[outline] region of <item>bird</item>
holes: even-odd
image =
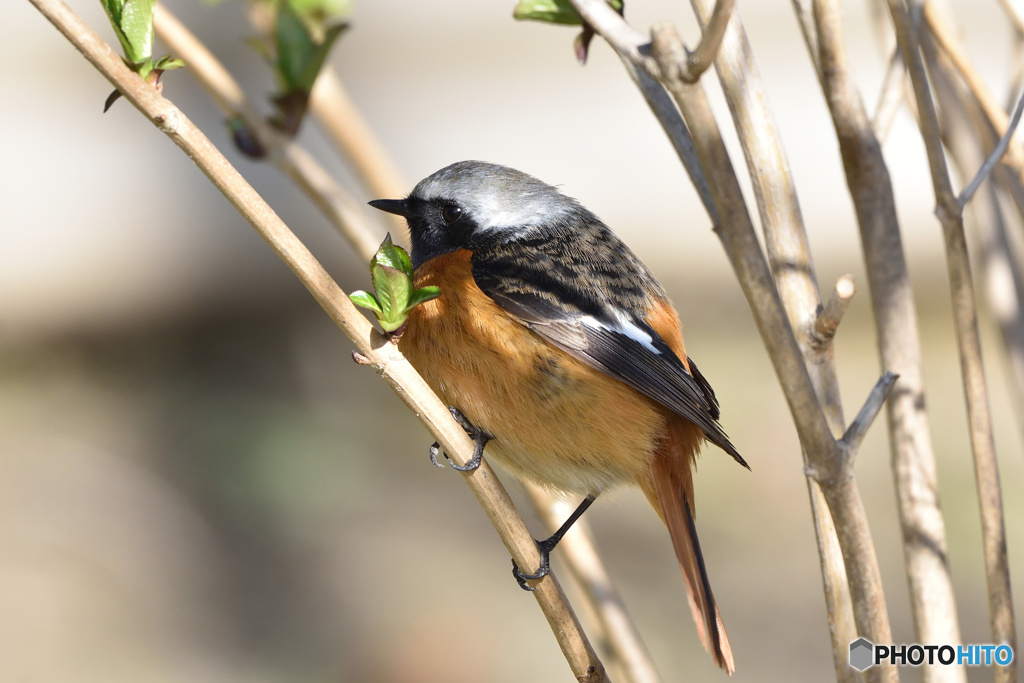
[[[465,470],[478,464],[484,450],[514,475],[561,495],[584,495],[583,503],[553,536],[539,543],[542,567],[529,575],[512,564],[521,586],[548,573],[550,551],[601,492],[622,485],[637,485],[667,526],[686,585],[689,605],[701,642],[716,664],[731,674],[734,669],[733,655],[708,578],[695,527],[693,469],[702,444],[710,442],[750,469],[719,423],[720,407],[713,389],[686,352],[678,314],[661,285],[638,257],[592,212],[551,185],[510,167],[479,161],[463,161],[449,165],[421,180],[405,198],[370,201],[372,207],[407,219],[415,287],[439,286],[441,296],[413,308],[398,343],[401,352],[473,437],[477,447]]]

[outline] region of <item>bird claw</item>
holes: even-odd
[[[430,460],[433,465],[438,468],[444,468],[444,464],[438,461],[437,457],[439,452],[441,449],[439,442],[434,441],[430,447],[429,452],[430,456]],[[442,453],[446,459],[448,459],[446,454]]]
[[[527,581],[540,579],[546,576],[550,573],[550,554],[562,536],[556,535],[542,541],[535,541],[540,555],[540,562],[538,570],[530,575],[521,570],[514,559],[512,560],[513,570],[512,572],[517,581],[518,585],[524,590],[532,592],[537,588],[527,585]]]
[[[546,576],[550,573],[550,568],[547,564],[547,555],[542,556],[542,562],[540,567],[537,571],[531,574],[524,573],[518,566],[514,559],[512,561],[513,568],[512,573],[516,579],[519,586],[524,590],[531,592],[535,591],[536,587],[528,585],[527,581],[540,579]]]
[[[430,460],[435,467],[442,468],[445,466],[438,459],[438,452],[442,453],[453,469],[462,472],[475,470],[480,466],[485,446],[492,439],[491,435],[470,422],[457,408],[450,406],[449,410],[452,416],[473,440],[475,444],[473,456],[465,465],[456,465],[443,451],[439,443],[435,441],[430,448]]]
[[[430,462],[434,467],[443,468],[444,464],[437,460],[437,454],[440,453],[453,469],[465,472],[475,470],[483,459],[483,448],[492,436],[475,425],[466,418],[458,408],[450,404],[449,411],[457,423],[465,430],[475,445],[472,458],[464,465],[456,465],[441,448],[441,444],[436,441],[430,444]]]

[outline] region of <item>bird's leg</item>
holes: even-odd
[[[540,555],[540,567],[534,574],[526,574],[520,570],[514,559],[512,560],[513,568],[513,574],[521,588],[528,591],[534,591],[535,587],[529,586],[525,581],[539,579],[550,573],[550,553],[557,545],[572,526],[577,521],[596,499],[597,493],[592,493],[585,498],[576,509],[554,534],[542,541],[536,541]]]
[[[449,461],[452,468],[461,471],[471,471],[477,469],[480,465],[486,444],[492,439],[491,435],[473,424],[455,407],[450,406],[449,410],[453,417],[473,440],[475,444],[473,456],[465,465],[461,466]],[[437,456],[441,448],[439,442],[434,442],[430,448],[430,459],[432,464],[437,467],[442,468],[443,464],[438,461]],[[448,459],[447,453],[444,458]]]

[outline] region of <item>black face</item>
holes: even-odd
[[[375,208],[405,217],[409,226],[412,245],[411,259],[415,268],[433,258],[465,247],[474,231],[475,225],[463,207],[453,201],[445,199],[424,200],[414,196],[401,200],[375,200],[368,203]]]

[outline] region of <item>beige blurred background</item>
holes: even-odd
[[[432,468],[426,456],[430,437],[375,375],[349,360],[351,346],[278,260],[183,155],[123,101],[101,115],[110,87],[26,1],[0,2],[0,197],[0,681],[560,681],[572,678],[538,609],[510,576],[508,557],[457,474]],[[597,39],[585,69],[573,62],[570,29],[511,21],[511,2],[356,0],[353,29],[338,42],[332,61],[409,183],[455,160],[477,158],[515,166],[560,186],[612,224],[664,281],[681,312],[690,351],[719,392],[725,427],[754,469],[748,474],[715,450],[704,455],[697,481],[700,537],[736,657],[736,681],[823,681],[833,677],[820,579],[798,447],[785,404],[722,249],[663,135],[610,50]],[[739,3],[793,167],[823,290],[849,271],[861,287],[836,342],[847,415],[853,415],[880,373],[857,235],[829,120],[788,2],[746,1]],[[989,642],[980,531],[941,245],[921,144],[910,119],[902,113],[886,145],[921,315],[932,426],[964,640]],[[640,495],[629,490],[604,497],[589,514],[597,540],[665,680],[725,681],[699,647],[667,535]],[[368,285],[365,267],[288,180],[234,153],[218,112],[185,71],[168,75],[164,92],[193,117],[349,290]],[[877,423],[863,447],[856,466],[882,565],[896,642],[913,641],[884,423]],[[1019,615],[1024,613],[1024,466],[1019,425],[1005,384],[1001,350],[987,314],[982,322]],[[260,101],[274,86],[261,60],[242,44],[248,34],[239,4],[166,3],[206,41]],[[994,0],[953,3],[968,45],[990,85],[1002,98],[1009,77],[1010,29]],[[866,100],[874,106],[884,68],[863,2],[847,3],[848,35]],[[686,3],[633,1],[627,15],[638,28],[668,17],[696,37]],[[366,200],[316,128],[307,124],[300,139]],[[96,0],[69,3],[111,42],[114,38]]]

